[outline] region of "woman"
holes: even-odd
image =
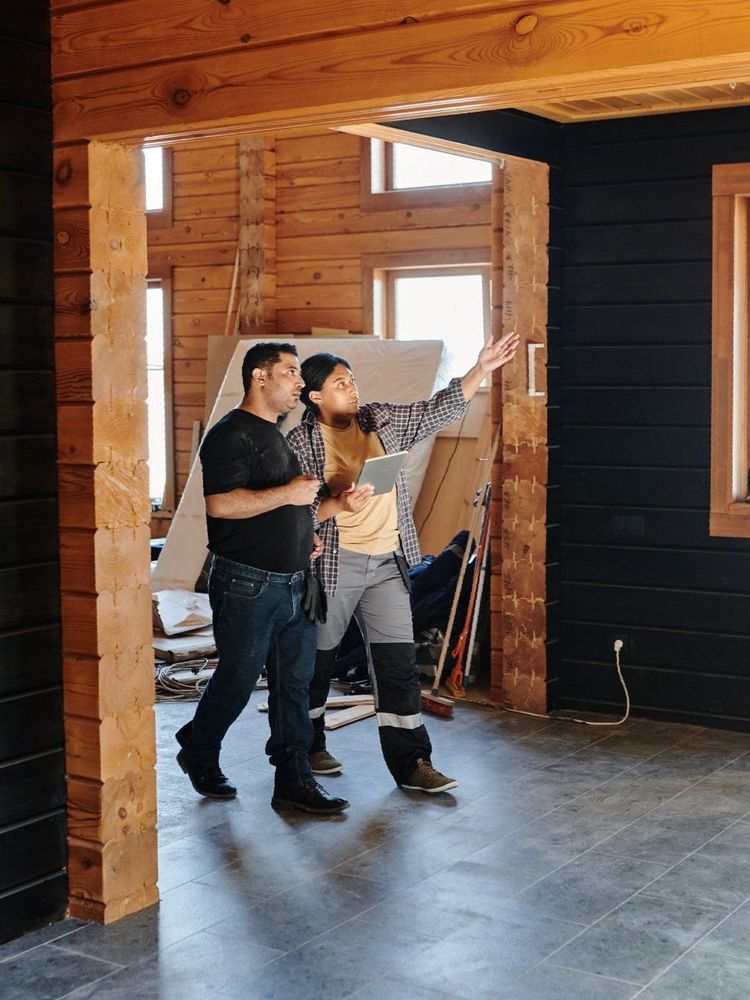
[[[315,674],[310,690],[310,709],[315,735],[309,759],[314,774],[332,774],[342,771],[342,764],[326,751],[324,714],[336,652],[354,613],[365,627],[370,652],[377,719],[383,756],[398,786],[430,793],[447,791],[458,784],[432,767],[430,741],[421,716],[421,691],[415,657],[408,583],[408,566],[420,560],[419,546],[403,472],[391,493],[374,497],[371,486],[354,487],[364,459],[407,450],[461,417],[485,377],[514,357],[519,337],[513,332],[495,344],[489,337],[475,364],[463,378],[455,378],[429,400],[405,404],[375,403],[360,405],[356,381],[347,360],[325,353],[313,355],[300,366],[305,386],[301,394],[307,413],[287,438],[305,473],[315,476],[325,484],[312,509],[325,547],[316,567],[327,598],[327,620],[319,625]]]

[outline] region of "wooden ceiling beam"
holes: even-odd
[[[247,0],[208,4],[205,0],[183,0],[178,4],[165,4],[155,7],[153,0],[94,0],[102,10],[98,13],[76,0],[60,0],[52,5],[53,53],[58,77],[110,70],[121,67],[169,62],[178,58],[194,58],[226,52],[252,53],[262,46],[306,38],[364,32],[376,28],[406,26],[467,13],[492,12],[518,8],[517,0],[355,0],[346,4],[332,2],[311,4],[309,0],[274,0],[273,4]],[[551,4],[556,0],[538,0],[537,9]]]
[[[725,0],[720,6],[676,0],[658,0],[642,13],[628,0],[553,0],[532,13],[522,6],[498,5],[498,9],[356,32],[351,28],[325,38],[292,40],[269,47],[201,56],[56,80],[53,88],[56,142],[69,142],[92,137],[171,139],[195,131],[210,134],[275,130],[313,124],[332,125],[498,108],[538,101],[598,96],[628,90],[723,81],[750,76],[750,7],[745,0]],[[63,44],[68,17],[61,17],[56,28],[59,44]],[[112,13],[109,5],[89,11],[90,20]],[[340,1],[341,23],[347,25],[346,4]],[[164,51],[170,51],[171,38],[163,37]],[[74,61],[67,62],[66,73],[76,70]],[[61,72],[55,58],[53,77]]]

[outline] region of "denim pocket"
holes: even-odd
[[[232,578],[227,589],[227,593],[233,596],[241,597],[247,599],[255,599],[260,596],[267,586],[267,582],[248,578],[236,577],[238,578]]]

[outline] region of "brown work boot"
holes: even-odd
[[[420,758],[417,762],[417,767],[400,786],[406,789],[422,791],[431,794],[444,792],[457,787],[458,782],[454,779],[447,777],[433,767],[430,761]]]
[[[343,769],[343,764],[325,749],[308,754],[312,774],[327,775],[340,773]]]

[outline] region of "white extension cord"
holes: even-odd
[[[195,700],[200,697],[212,674],[217,661],[216,659],[198,658],[199,659],[157,665],[155,672],[156,701]]]
[[[582,724],[593,726],[607,726],[609,727],[622,725],[629,718],[630,712],[630,698],[628,689],[623,676],[620,661],[620,654],[624,642],[620,639],[616,639],[614,643],[614,647],[616,667],[619,679],[625,695],[625,712],[621,719],[614,722],[604,721],[593,721],[574,718],[572,721]]]
[[[563,716],[553,716],[546,714],[528,712],[523,710],[505,708],[505,711],[533,717],[569,721],[584,725],[602,727],[614,727],[622,725],[628,720],[630,713],[630,695],[622,672],[620,660],[620,653],[623,647],[622,639],[616,639],[614,643],[615,662],[618,675],[625,697],[625,714],[618,720],[613,722],[607,721],[595,721]]]

